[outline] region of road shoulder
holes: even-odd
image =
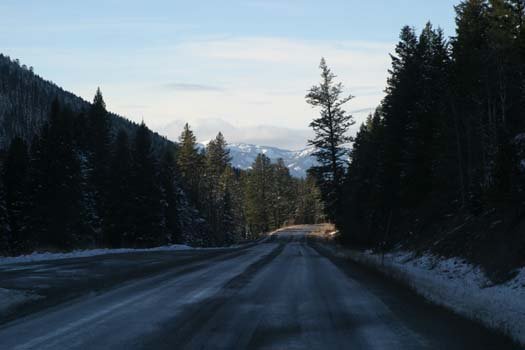
[[[522,349],[517,343],[500,330],[488,327],[477,320],[472,320],[444,306],[433,302],[420,293],[406,280],[400,278],[389,270],[380,268],[380,266],[365,263],[349,253],[351,251],[336,244],[332,241],[317,237],[310,237],[309,242],[310,246],[337,266],[349,277],[357,281],[377,296],[405,323],[411,328],[420,333],[424,334],[428,337],[437,339],[445,337],[450,329],[458,329],[463,333],[467,333],[466,339],[470,339],[471,343],[465,344],[465,348],[487,348],[510,349]],[[449,325],[442,327],[443,323]],[[451,322],[455,327],[450,327]],[[451,338],[455,334],[449,334]],[[431,319],[427,315],[432,315]]]

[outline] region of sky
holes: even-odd
[[[35,73],[90,101],[97,87],[101,88],[109,110],[135,121],[144,120],[149,127],[175,141],[187,121],[200,141],[210,140],[218,131],[222,131],[229,143],[242,142],[292,149],[303,149],[312,134],[307,125],[319,112],[306,104],[304,97],[308,89],[319,82],[319,61],[323,56],[345,87],[345,92],[356,97],[345,106],[357,122],[352,132],[381,101],[390,65],[390,58],[403,25],[410,25],[419,30],[429,21],[443,28],[447,36],[454,35],[454,6],[460,1],[444,0],[334,0],[317,1],[303,0],[207,0],[195,1],[163,0],[97,0],[85,1],[47,0],[1,0],[0,5],[0,51],[35,69]]]

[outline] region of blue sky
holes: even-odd
[[[323,55],[351,94],[357,97],[346,106],[360,122],[381,100],[390,62],[388,53],[393,51],[400,28],[406,24],[421,28],[429,20],[444,29],[447,36],[454,33],[454,6],[458,1],[445,0],[307,1],[290,0],[160,1],[113,0],[77,1],[51,0],[3,0],[0,4],[0,40],[3,52],[34,68],[38,74],[87,99],[91,98],[97,86],[101,86],[109,109],[137,121],[143,119],[154,129],[173,139],[177,137],[184,122],[192,124],[201,142],[210,138],[220,129],[231,142],[251,142],[297,149],[304,146],[309,135],[308,123],[316,114],[304,101],[305,91],[318,81],[318,62]]]

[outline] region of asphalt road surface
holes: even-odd
[[[237,248],[177,252],[135,253],[17,265],[0,271],[0,288],[32,286],[45,298],[26,307],[0,321],[0,349],[310,349],[512,349],[517,348],[505,338],[428,303],[405,288],[373,272],[351,263],[328,255],[320,243],[307,237],[313,227],[307,226],[285,230],[259,243]]]

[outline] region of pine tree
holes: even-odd
[[[108,191],[109,167],[109,159],[111,142],[110,133],[110,120],[100,88],[98,88],[88,114],[89,126],[88,128],[90,152],[91,150],[92,181],[97,212],[100,220],[99,226],[105,226],[104,222],[107,214],[107,200],[106,195]]]
[[[51,109],[49,125],[44,126],[41,135],[33,140],[31,151],[30,174],[31,207],[29,213],[30,217],[28,231],[41,246],[49,246],[64,249],[73,247],[78,242],[82,241],[86,237],[78,237],[83,225],[81,212],[80,165],[73,138],[73,116],[71,112],[62,108],[56,99]]]
[[[227,143],[224,137],[220,131],[215,139],[211,140],[208,144],[206,148],[206,153],[207,173],[217,177],[221,175],[230,164],[231,158],[230,153],[227,147]]]
[[[230,222],[232,220],[231,213],[226,211],[231,210],[231,203],[226,203],[226,201],[231,201],[230,195],[227,191],[226,185],[223,181],[228,180],[222,176],[230,165],[231,158],[227,148],[227,144],[221,132],[219,132],[215,139],[210,141],[206,148],[205,188],[206,196],[206,215],[214,241],[218,244],[222,244],[230,239],[227,238],[228,232],[226,231],[231,231]]]
[[[197,149],[196,138],[187,123],[186,123],[183,131],[180,137],[180,142],[177,154],[177,163],[179,171],[184,183],[183,184],[188,194],[191,204],[199,208],[200,204],[200,191],[202,183],[202,171],[203,169],[202,158]]]
[[[133,189],[131,185],[132,161],[128,135],[124,130],[120,130],[116,138],[111,159],[111,164],[109,182],[109,190],[107,196],[107,214],[105,224],[106,243],[113,248],[118,248],[124,245],[132,244],[133,236],[133,223],[134,219],[131,204],[134,199],[132,195]]]
[[[106,233],[101,230],[106,228],[101,225],[101,220],[97,203],[96,193],[93,182],[93,169],[91,153],[89,149],[89,135],[87,131],[89,124],[86,116],[83,112],[76,115],[74,119],[73,134],[73,138],[77,148],[76,153],[79,160],[80,172],[80,183],[81,201],[80,205],[81,209],[82,225],[78,233],[83,239],[83,245],[90,247],[104,246],[108,243]]]
[[[376,241],[375,233],[383,231],[380,223],[384,220],[386,209],[383,202],[385,190],[383,186],[384,158],[384,129],[380,109],[373,114],[361,126],[356,136],[351,155],[351,162],[345,180],[344,198],[345,216],[340,224],[345,240],[361,244]]]
[[[270,217],[269,200],[271,195],[270,190],[272,175],[272,167],[270,159],[263,154],[259,154],[256,158],[251,168],[248,172],[245,179],[245,206],[246,220],[251,233],[257,235],[270,230]]]
[[[132,200],[133,209],[131,211],[134,218],[134,245],[138,247],[151,247],[165,243],[165,223],[163,215],[161,191],[158,175],[158,165],[152,150],[151,132],[143,122],[136,131],[132,153],[133,158],[132,179],[132,192],[134,196]]]
[[[234,170],[231,166],[225,168],[220,180],[221,192],[222,199],[221,200],[222,204],[221,224],[222,230],[225,234],[225,243],[232,243],[244,239],[245,219],[243,203],[243,193],[240,178],[240,174]]]
[[[402,197],[402,191],[403,177],[406,173],[406,164],[410,160],[405,152],[407,148],[407,132],[410,122],[414,120],[414,109],[413,98],[420,94],[417,88],[413,83],[419,79],[417,54],[418,44],[417,36],[412,28],[407,26],[402,29],[400,36],[400,41],[396,47],[396,55],[392,55],[392,68],[387,82],[386,95],[381,104],[380,110],[383,118],[385,136],[384,141],[384,170],[382,174],[383,200],[386,210],[385,215],[389,216],[391,211],[398,211]]]
[[[490,28],[488,16],[488,6],[486,0],[468,0],[456,6],[456,19],[457,33],[452,43],[453,60],[454,94],[457,98],[453,101],[459,120],[459,132],[463,159],[462,170],[469,203],[473,209],[478,208],[485,181],[485,173],[488,166],[488,155],[489,151],[483,139],[483,130],[486,124],[487,110],[485,101],[486,85],[489,79],[488,62],[489,54],[488,29]]]
[[[27,237],[24,236],[28,203],[28,188],[29,156],[27,146],[24,140],[16,136],[12,141],[8,151],[3,170],[2,179],[4,184],[5,202],[5,208],[7,216],[10,233],[8,241],[11,253],[21,252],[27,249],[29,243]]]
[[[449,114],[443,92],[447,85],[448,59],[447,47],[441,29],[435,30],[428,22],[419,37],[411,66],[405,66],[404,69],[409,70],[420,78],[415,81],[405,83],[413,88],[403,91],[412,95],[405,95],[411,99],[411,103],[406,105],[407,118],[404,133],[405,147],[402,155],[401,172],[402,170],[401,183],[404,203],[411,206],[416,206],[432,192],[434,185],[440,181],[443,174],[436,174],[436,167],[443,157],[446,126],[451,122],[446,119]]]
[[[296,189],[288,168],[284,163],[283,159],[279,158],[276,163],[272,165],[272,177],[270,189],[271,193],[269,198],[270,204],[269,208],[271,215],[271,228],[279,228],[288,222],[293,218],[293,214],[295,210],[296,200]]]
[[[221,206],[220,220],[221,240],[221,244],[231,244],[235,242],[236,236],[234,210],[234,202],[232,196],[232,192],[228,187],[224,187],[220,201],[222,205]]]
[[[178,211],[178,194],[177,173],[175,155],[175,151],[172,146],[167,146],[162,157],[160,167],[160,183],[161,183],[164,207],[165,224],[170,243],[182,243],[182,237]]]
[[[346,159],[348,151],[344,146],[353,140],[347,134],[349,127],[354,123],[353,118],[342,109],[343,105],[351,100],[352,96],[341,97],[343,90],[342,83],[334,83],[335,76],[326,64],[324,57],[320,64],[322,82],[317,86],[312,87],[306,97],[307,102],[314,107],[320,107],[320,117],[314,120],[310,125],[315,133],[315,138],[308,143],[316,148],[314,155],[320,164],[315,169],[323,196],[327,206],[327,213],[332,220],[337,219],[340,206],[340,199]]]

